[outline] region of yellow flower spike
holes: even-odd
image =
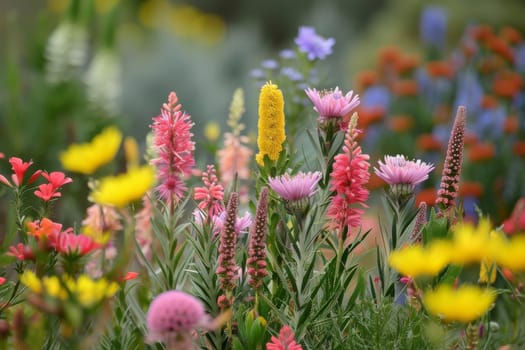
[[[395,269],[403,275],[415,278],[421,276],[433,276],[439,273],[449,262],[449,246],[447,242],[439,241],[428,247],[424,247],[420,245],[416,245],[408,246],[392,252],[389,257],[389,265]]]
[[[30,270],[25,270],[23,274],[21,275],[20,276],[20,281],[25,285],[33,292],[38,294],[42,293],[42,284],[40,280],[36,275],[35,273]]]
[[[256,156],[256,160],[260,166],[264,164],[264,157],[266,154],[271,161],[277,161],[282,150],[282,145],[286,138],[285,131],[284,100],[283,95],[277,85],[267,82],[261,89],[259,97],[258,140],[259,153]]]
[[[463,223],[459,224],[453,228],[453,235],[452,242],[454,254],[451,255],[451,263],[462,265],[472,263],[478,263],[484,260],[490,260],[491,250],[490,246],[492,226],[488,219],[481,219],[477,227],[470,223]]]
[[[465,323],[469,323],[483,316],[490,308],[495,301],[496,297],[495,291],[488,289],[483,289],[479,287],[470,285],[463,285],[456,289],[449,285],[441,285],[432,291],[427,291],[423,296],[423,302],[427,311],[438,316],[443,320],[447,322],[451,322],[455,321]]]
[[[94,137],[90,143],[74,144],[70,145],[67,150],[61,152],[59,157],[63,167],[67,170],[80,173],[87,175],[93,174],[97,169],[111,161],[115,156],[122,140],[122,133],[115,127],[107,127],[99,134]]]
[[[126,161],[127,169],[136,168],[139,164],[139,147],[137,141],[132,137],[126,137],[124,140],[124,150]]]
[[[138,168],[130,169],[127,173],[115,176],[111,176],[101,179],[99,184],[95,190],[91,193],[90,199],[100,205],[107,205],[119,207],[123,207],[132,202],[141,199],[148,190],[153,186],[155,179],[155,172],[152,166],[143,166]]]

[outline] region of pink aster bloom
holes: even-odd
[[[379,169],[374,168],[375,173],[382,179],[390,185],[403,184],[416,185],[428,179],[428,173],[434,169],[433,164],[428,164],[419,160],[407,160],[404,155],[389,156],[387,155],[384,163],[379,160]]]
[[[246,212],[243,216],[237,216],[235,224],[235,233],[238,235],[245,232],[249,228],[253,221],[253,219],[250,213]],[[213,231],[214,235],[219,234],[223,228],[226,220],[226,211],[224,210],[218,215],[214,216],[212,220],[213,224]],[[202,216],[198,215],[195,215],[197,222],[202,224]]]
[[[147,313],[146,320],[148,331],[148,343],[161,342],[165,343],[168,349],[174,349],[189,350],[194,349],[194,338],[196,335],[195,331],[199,329],[213,329],[213,323],[208,314],[206,314],[203,304],[196,298],[184,292],[174,290],[159,294],[151,303]]]
[[[309,88],[305,90],[306,93],[314,105],[314,109],[319,115],[320,121],[332,118],[342,118],[359,105],[360,101],[358,95],[354,95],[352,90],[345,95],[344,96],[337,86],[334,90],[322,91],[317,91],[314,87],[314,89]]]
[[[335,192],[326,214],[330,220],[328,226],[329,228],[335,229],[340,235],[346,226],[350,232],[350,229],[359,227],[361,223],[361,218],[364,212],[363,208],[368,207],[365,203],[369,196],[369,192],[365,187],[370,177],[369,168],[369,155],[363,154],[360,146],[358,146],[356,139],[359,132],[355,127],[357,121],[355,117],[350,122],[350,126],[347,132],[343,148],[343,152],[335,156],[332,173],[330,175],[330,190]]]
[[[224,210],[224,189],[222,185],[218,183],[218,181],[214,165],[208,165],[207,171],[202,173],[202,180],[205,186],[203,187],[196,187],[194,191],[194,199],[201,202],[197,205],[210,219]]]
[[[183,178],[190,175],[195,162],[194,157],[194,151],[195,145],[192,139],[193,134],[190,131],[194,124],[191,122],[190,115],[181,111],[182,106],[178,102],[177,96],[174,92],[170,92],[168,99],[168,103],[164,103],[160,115],[154,118],[151,127],[153,134],[153,147],[158,157],[151,160],[151,164],[155,166],[157,170],[157,178],[159,184],[156,189],[162,199],[171,207],[180,201],[186,190]]]
[[[311,197],[316,191],[317,184],[322,175],[319,171],[311,172],[306,173],[300,172],[295,175],[284,174],[284,175],[273,178],[269,176],[268,182],[270,187],[286,201],[293,201],[302,199],[306,197]]]
[[[281,329],[278,337],[272,336],[270,342],[266,344],[266,350],[303,350],[302,346],[295,341],[293,332],[289,326],[285,325]]]

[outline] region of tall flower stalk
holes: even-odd
[[[268,188],[264,186],[261,190],[255,218],[250,230],[250,237],[247,263],[248,271],[250,278],[249,283],[255,291],[255,308],[257,308],[259,291],[262,286],[262,279],[268,275],[266,257],[266,241],[267,227],[268,205]]]
[[[181,111],[182,107],[175,92],[171,92],[168,97],[168,102],[163,104],[160,115],[154,118],[151,127],[153,134],[153,147],[157,157],[150,161],[157,168],[157,175],[158,185],[156,189],[159,194],[161,199],[165,201],[168,206],[171,214],[173,213],[175,206],[181,199],[186,191],[186,187],[184,183],[184,177],[189,175],[195,163],[194,156],[195,143],[192,140],[192,136],[191,129],[194,124],[191,120],[189,114]]]
[[[446,157],[442,173],[440,188],[437,194],[436,204],[443,210],[449,210],[455,206],[455,198],[457,197],[459,190],[459,185],[463,156],[463,152],[466,118],[466,108],[459,105],[456,116],[451,132],[447,149]]]
[[[277,161],[283,149],[283,144],[286,138],[285,131],[284,99],[281,91],[277,85],[267,82],[261,89],[259,97],[259,107],[258,134],[257,143],[259,148],[259,152],[256,156],[257,163],[262,166],[264,165],[264,157],[267,156],[270,161]]]
[[[361,223],[361,218],[364,212],[363,208],[368,207],[365,203],[369,196],[369,192],[365,186],[370,178],[369,167],[369,155],[362,153],[362,150],[356,141],[360,131],[356,129],[357,121],[357,114],[354,114],[350,122],[343,148],[343,152],[336,156],[333,166],[333,170],[330,175],[330,190],[335,192],[327,211],[327,216],[330,220],[328,227],[338,232],[339,237],[343,237],[343,231],[347,230],[349,233],[351,229],[359,227]]]

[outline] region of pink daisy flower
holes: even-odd
[[[384,164],[381,160],[377,163],[379,164],[379,169],[374,167],[375,174],[389,184],[391,189],[392,193],[399,195],[408,195],[412,193],[416,185],[428,179],[428,175],[435,167],[431,164],[426,163],[419,160],[409,160],[403,155],[390,156],[386,154]]]
[[[301,172],[295,175],[284,174],[284,175],[268,179],[269,186],[286,201],[293,201],[302,199],[306,197],[310,197],[315,193],[318,181],[321,179],[321,173],[318,171],[314,172],[305,173]]]
[[[334,90],[317,91],[314,87],[314,89],[309,88],[305,90],[306,93],[314,105],[314,109],[319,115],[320,121],[332,118],[342,118],[359,105],[360,102],[358,94],[354,95],[352,90],[345,95],[344,96],[337,86]]]

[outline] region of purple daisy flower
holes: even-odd
[[[354,96],[353,91],[350,91],[344,96],[337,86],[334,90],[323,91],[319,91],[314,88],[313,89],[309,88],[305,90],[306,93],[314,105],[314,110],[318,113],[321,120],[333,118],[339,118],[347,115],[350,111],[358,106],[360,102],[359,97],[356,93]]]
[[[315,60],[316,58],[323,59],[332,53],[332,47],[335,43],[335,39],[331,38],[327,39],[321,36],[316,33],[315,28],[311,27],[301,26],[298,35],[295,39],[295,41],[300,51],[306,53],[309,60]]]
[[[268,179],[268,183],[271,189],[286,201],[286,208],[291,211],[304,212],[308,209],[310,202],[310,197],[315,194],[317,185],[322,176],[320,172],[316,171],[317,172],[310,172],[306,173],[300,172],[298,174],[294,175],[285,174],[274,178],[270,177]]]
[[[419,160],[407,160],[404,155],[389,156],[387,155],[384,162],[378,161],[379,169],[374,167],[375,173],[382,179],[390,185],[410,185],[414,186],[428,179],[428,175],[434,168],[433,164],[428,164]]]

